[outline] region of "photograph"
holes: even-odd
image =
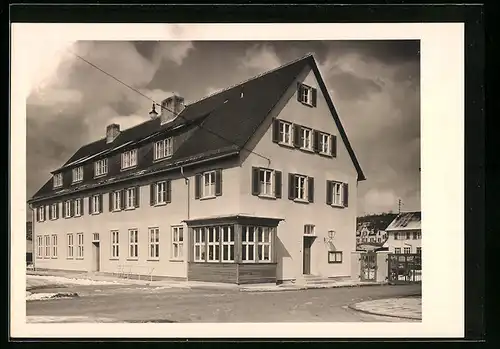
[[[78,40],[51,46],[39,41],[29,51],[40,60],[30,70],[26,107],[26,323],[145,323],[422,322],[422,260],[421,193],[420,40],[207,40],[202,41],[156,40]]]

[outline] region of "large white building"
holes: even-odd
[[[421,253],[421,242],[422,238],[421,233],[421,211],[416,212],[404,212],[399,214],[386,229],[388,236],[386,243],[384,244],[391,253],[402,254],[410,254]]]

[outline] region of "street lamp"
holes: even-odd
[[[155,109],[155,102],[154,104],[153,102],[152,109],[149,113],[149,115],[151,119],[155,119],[158,115],[158,114]]]

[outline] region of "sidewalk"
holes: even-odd
[[[421,297],[404,297],[400,298],[392,298],[361,302],[349,306],[350,309],[373,315],[394,317],[398,318],[414,320],[422,320],[422,312]]]
[[[364,282],[352,280],[332,281],[327,283],[306,285],[302,284],[283,284],[279,285],[273,284],[261,284],[239,285],[234,284],[194,281],[170,280],[163,280],[155,281],[131,279],[121,278],[117,276],[92,274],[73,272],[59,272],[31,271],[27,271],[27,276],[36,274],[35,278],[42,278],[46,277],[46,282],[56,284],[68,284],[91,285],[95,284],[124,285],[140,285],[153,287],[172,288],[197,289],[221,289],[238,291],[243,292],[271,292],[294,291],[309,289],[319,289],[345,287],[375,286],[385,284],[385,283]]]

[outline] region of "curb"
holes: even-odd
[[[388,283],[371,283],[367,284],[343,285],[336,285],[314,286],[308,286],[284,287],[280,288],[278,285],[276,289],[262,289],[240,288],[239,292],[272,292],[295,291],[304,290],[321,289],[344,288],[372,287],[373,286],[386,286]]]
[[[394,318],[405,319],[417,321],[422,321],[422,317],[413,317],[409,316],[401,315],[384,314],[357,308],[356,305],[357,303],[349,305],[348,304],[348,308],[354,311],[371,315]],[[406,298],[406,296],[402,296],[400,297],[396,297],[399,298]],[[380,298],[383,299],[389,299],[387,298]],[[389,297],[392,298],[397,298],[395,297]]]

